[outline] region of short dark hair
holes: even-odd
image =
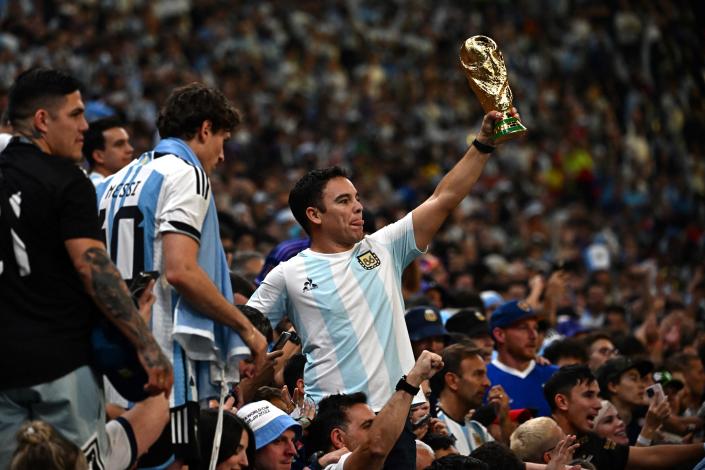
[[[483,462],[494,470],[524,470],[525,464],[505,445],[495,441],[490,441],[473,450],[469,455]]]
[[[38,109],[45,108],[54,108],[65,96],[77,91],[81,91],[83,87],[80,81],[68,74],[58,70],[38,67],[27,70],[19,75],[11,87],[8,94],[7,119],[12,126],[16,128],[21,125],[21,121],[33,116]]]
[[[283,374],[284,383],[292,395],[298,379],[302,379],[306,362],[306,358],[302,353],[298,353],[291,356],[286,363],[284,367]]]
[[[91,167],[93,167],[95,163],[92,155],[94,150],[105,150],[105,139],[103,133],[106,130],[118,127],[122,127],[125,125],[120,118],[116,116],[109,116],[91,122],[88,129],[84,134],[84,142],[82,150],[84,157]]]
[[[441,353],[444,367],[429,380],[434,401],[438,398],[445,385],[445,374],[449,372],[459,374],[462,360],[476,356],[482,357],[482,353],[480,349],[473,346],[470,346],[466,343],[458,343],[446,347]]]
[[[434,461],[426,470],[490,470],[489,465],[473,457],[456,454],[457,455],[448,455]]]
[[[584,343],[577,339],[573,338],[566,338],[554,341],[547,346],[544,350],[543,356],[554,364],[563,358],[576,358],[582,363],[586,363],[588,359]]]
[[[549,405],[552,412],[556,410],[555,397],[558,394],[568,395],[574,387],[582,383],[589,384],[597,380],[586,364],[579,365],[570,365],[561,368],[552,375],[544,385],[544,396]]]
[[[259,401],[269,401],[270,403],[274,400],[282,400],[281,389],[276,387],[268,386],[260,386],[255,392],[253,396],[252,402]]]
[[[254,307],[243,304],[235,305],[248,319],[252,324],[267,340],[269,342],[273,341],[273,330],[270,322],[263,313]]]
[[[309,171],[306,175],[299,179],[289,194],[289,206],[296,220],[310,237],[310,224],[306,214],[307,207],[315,207],[322,212],[325,212],[325,207],[322,200],[323,191],[329,180],[338,177],[347,177],[346,171],[339,166],[334,166],[328,168]]]
[[[423,437],[422,441],[431,447],[434,451],[441,450],[446,450],[455,444],[455,437],[451,435],[447,435],[434,433],[428,433]]]
[[[189,140],[195,136],[204,121],[211,121],[212,132],[227,131],[231,133],[240,122],[239,114],[222,92],[198,82],[193,83],[177,88],[170,94],[160,112],[157,122],[157,126],[161,138],[174,137]]]
[[[330,435],[334,428],[346,429],[348,421],[347,412],[354,405],[367,403],[367,396],[362,392],[358,392],[351,394],[337,394],[328,396],[319,402],[317,415],[309,427],[308,439],[306,447],[312,453],[321,450],[327,453],[332,445],[330,439]]]

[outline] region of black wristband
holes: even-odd
[[[404,375],[399,381],[394,389],[398,391],[403,391],[412,395],[413,396],[417,395],[420,390],[420,387],[415,387],[406,381],[406,375]]]
[[[484,153],[487,154],[492,153],[495,149],[497,147],[485,144],[484,144],[480,142],[476,139],[475,138],[472,144],[480,153]]]

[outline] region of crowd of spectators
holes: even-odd
[[[568,1],[472,2],[416,0],[388,2],[348,1],[269,2],[95,0],[31,2],[0,1],[0,109],[15,75],[34,65],[64,68],[83,81],[88,120],[116,114],[125,120],[135,155],[155,147],[157,114],[171,89],[198,80],[218,88],[242,111],[242,123],[225,146],[225,163],[211,177],[225,247],[245,300],[250,296],[267,253],[282,240],[305,237],[286,204],[291,187],[306,171],[336,164],[351,171],[363,201],[367,233],[396,220],[425,200],[474,138],[469,132],[483,114],[459,67],[458,53],[461,42],[473,34],[491,35],[504,54],[515,99],[529,133],[525,139],[506,144],[493,155],[476,185],[435,237],[429,249],[406,270],[403,288],[408,307],[432,308],[444,324],[462,308],[479,318],[474,326],[505,302],[526,300],[538,319],[529,347],[558,365],[587,363],[607,401],[593,417],[596,426],[606,416],[623,426],[605,437],[636,445],[649,418],[648,442],[680,442],[702,434],[705,334],[705,148],[699,138],[705,131],[705,61],[703,57],[705,8],[694,1]],[[643,388],[654,380],[664,386],[673,419],[648,407]],[[641,382],[640,395],[631,402],[624,381]],[[604,362],[619,355],[629,364]],[[508,433],[499,433],[497,439],[509,443]],[[489,364],[491,352],[477,353]]]

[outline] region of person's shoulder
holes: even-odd
[[[552,376],[555,372],[559,370],[559,367],[555,365],[551,364],[536,364],[535,369],[540,374],[548,377]]]

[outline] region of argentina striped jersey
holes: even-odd
[[[404,304],[401,291],[401,276],[404,269],[420,252],[416,246],[412,218],[410,213],[401,220],[367,236],[349,251],[333,254],[323,254],[307,249],[289,260],[278,265],[269,273],[247,304],[266,314],[274,326],[287,314],[302,339],[302,348],[307,360],[304,375],[305,391],[317,402],[326,396],[338,393],[366,392],[372,410],[379,411],[393,394],[396,382],[414,366],[414,359],[404,319]],[[414,401],[424,401],[421,394]]]

